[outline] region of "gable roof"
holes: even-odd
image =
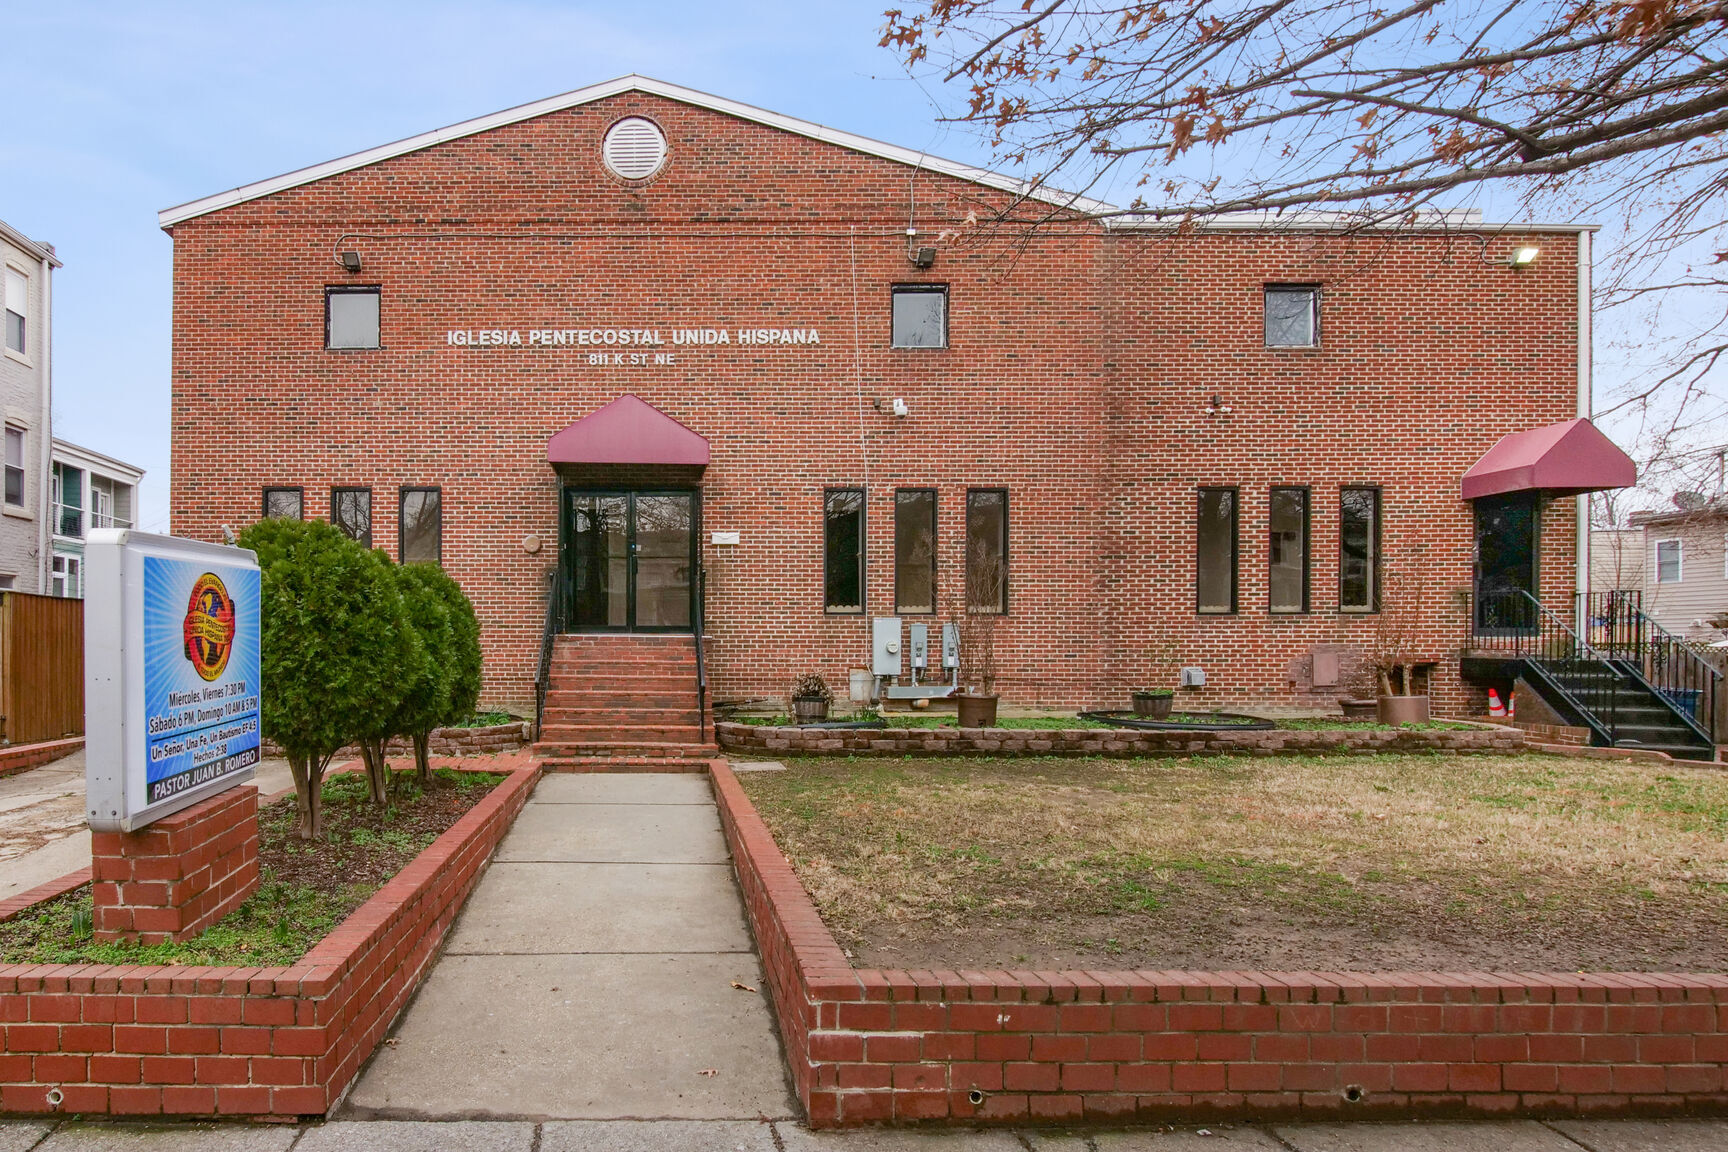
[[[1117,208],[1104,202],[1031,185],[1027,181],[861,136],[636,74],[632,74],[379,146],[159,211],[159,223],[163,228],[226,208],[443,143],[628,92],[642,92],[718,112],[869,155],[947,175],[1051,204],[1090,213],[1117,212]]]

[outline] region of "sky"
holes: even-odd
[[[884,0],[465,4],[426,2],[173,3],[128,5],[57,0],[0,0],[0,27],[5,27],[7,91],[16,106],[0,136],[0,218],[34,239],[52,244],[65,264],[54,280],[54,434],[144,468],[139,527],[164,532],[168,527],[171,240],[155,223],[159,209],[453,123],[635,72],[964,162],[994,167],[985,143],[964,128],[941,124],[932,97],[879,42]],[[1615,387],[1611,332],[1599,329],[1598,396]]]

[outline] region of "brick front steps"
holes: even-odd
[[[694,639],[686,634],[565,634],[555,638],[541,729],[533,749],[548,771],[700,772],[719,748],[706,738],[700,715]]]
[[[714,725],[718,744],[726,751],[787,754],[976,755],[1045,755],[1131,757],[1172,755],[1438,751],[1503,753],[1519,751],[1527,745],[1523,733],[1514,728],[1274,730],[1239,732],[1157,731],[1086,729],[1054,730],[988,728],[976,729],[821,729],[722,722]]]
[[[53,1112],[122,1116],[230,1116],[280,1120],[322,1115],[337,1102],[420,981],[483,867],[540,778],[539,766],[524,758],[499,758],[470,766],[475,770],[509,772],[509,776],[295,965],[275,968],[166,966],[0,965],[0,1111],[16,1114]],[[5,903],[0,913],[12,914],[88,879],[88,869]]]
[[[1454,1116],[1492,1117],[1717,1113],[1728,1111],[1728,976],[1627,973],[1198,972],[1194,971],[939,972],[853,969],[724,760],[710,766],[722,820],[770,987],[796,1090],[813,1128],[888,1123],[1003,1124]]]

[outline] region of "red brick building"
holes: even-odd
[[[1510,495],[1515,555],[1477,571],[1472,506],[1459,481],[1502,436],[1589,414],[1588,227],[1495,226],[1458,216],[1368,233],[1236,219],[1181,231],[1133,219],[1057,224],[1032,232],[976,224],[1022,192],[1013,180],[640,77],[628,77],[165,210],[174,245],[173,531],[211,540],[268,512],[335,518],[399,559],[439,559],[473,597],[483,622],[489,702],[531,707],[552,578],[572,629],[689,630],[703,574],[711,699],[781,695],[793,674],[870,667],[873,617],[940,622],[994,605],[1001,693],[1008,704],[1121,706],[1166,663],[1205,670],[1189,703],[1251,705],[1336,695],[1325,656],[1369,644],[1391,597],[1402,597],[1442,711],[1480,704],[1458,678],[1471,594],[1481,580],[1570,605],[1581,546],[1573,498]],[[1026,217],[1101,206],[1035,195],[1017,210]]]

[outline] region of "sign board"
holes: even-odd
[[[85,553],[86,782],[88,822],[93,829],[131,831],[250,779],[260,756],[260,573],[253,551],[128,530],[100,529],[90,532]]]

